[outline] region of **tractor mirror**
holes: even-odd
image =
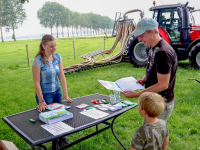
[[[189,2],[186,2],[186,3],[184,7],[186,8]]]
[[[179,18],[182,19],[183,17],[183,11],[181,7],[178,7],[177,10]]]

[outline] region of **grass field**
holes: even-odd
[[[0,43],[0,57],[1,55],[0,64],[0,118],[17,113],[31,109],[36,108],[35,93],[31,67],[28,66],[26,51],[26,45],[28,45],[30,61],[31,66],[39,46],[40,40],[23,40],[25,41],[8,42]],[[200,101],[199,94],[200,84],[194,81],[187,80],[190,78],[200,79],[200,72],[195,70],[191,69],[187,61],[183,61],[179,63],[176,80],[175,91],[175,107],[172,114],[167,123],[170,131],[170,141],[168,146],[168,150],[200,150]],[[74,98],[84,96],[96,93],[107,95],[111,94],[113,92],[104,88],[97,80],[98,79],[113,81],[123,77],[133,76],[137,79],[142,78],[145,72],[145,68],[134,68],[133,65],[127,62],[109,66],[74,73],[66,75],[69,97]],[[62,57],[64,67],[82,62],[80,55],[100,49],[104,49],[104,41],[103,37],[91,37],[93,38],[59,39],[57,41],[57,51]],[[136,108],[125,113],[116,119],[114,126],[115,132],[124,145],[128,148],[135,130],[142,124],[142,118],[139,114]],[[111,133],[111,130],[107,130],[68,149],[70,150],[92,150],[96,149],[107,150],[121,150],[122,148]],[[24,141],[1,120],[0,121],[0,140],[5,140],[12,141],[21,150],[31,149],[31,147]],[[66,137],[71,141],[88,134],[96,128],[91,128]],[[108,38],[106,41],[106,49],[110,48],[114,42],[114,38]],[[74,59],[73,44],[73,40],[75,41],[76,49],[76,59]],[[51,143],[46,143],[47,148],[51,150]],[[129,100],[134,102],[138,102],[138,98],[130,99]],[[119,50],[119,44],[114,52]],[[121,95],[121,99],[126,99],[122,94]]]

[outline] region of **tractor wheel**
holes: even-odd
[[[192,68],[196,69],[200,69],[200,45],[198,44],[199,45],[195,45],[192,49],[189,54],[189,62]]]
[[[142,43],[144,42],[138,42],[138,39],[136,38],[133,39],[133,37],[130,41],[130,42],[128,46],[128,55],[131,62],[135,67],[143,67],[147,65],[147,47]]]

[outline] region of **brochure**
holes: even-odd
[[[85,104],[81,104],[74,107],[81,109],[88,107],[90,105]]]
[[[144,89],[144,88],[141,84],[137,83],[136,84],[137,80],[133,77],[124,77],[126,78],[122,78],[114,82],[102,80],[98,80],[104,87],[110,90],[119,91],[121,92],[126,91],[134,91],[140,89]]]
[[[66,109],[71,107],[63,104],[57,103],[53,103],[48,105],[47,105],[46,109],[50,110],[54,110],[62,108]]]
[[[58,109],[46,112],[43,112],[39,114],[39,119],[44,122],[48,124],[50,124],[62,121],[68,119],[72,118],[73,117],[73,113],[72,113],[68,111],[63,108],[59,109]]]

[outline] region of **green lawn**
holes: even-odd
[[[0,43],[0,54],[1,58],[0,67],[0,118],[31,109],[36,108],[35,93],[32,75],[32,70],[28,66],[26,51],[26,45],[28,45],[30,61],[31,66],[39,46],[40,40],[23,40],[25,41],[8,42]],[[200,102],[199,94],[200,84],[194,81],[187,80],[190,78],[200,79],[200,72],[190,68],[188,61],[183,61],[179,63],[176,80],[175,91],[175,107],[172,114],[167,123],[170,131],[170,141],[168,146],[168,150],[184,150],[189,149],[196,150],[200,149],[200,110]],[[84,96],[96,93],[107,95],[111,94],[113,92],[104,88],[97,80],[98,79],[113,81],[123,77],[133,76],[137,79],[142,78],[145,72],[145,68],[134,68],[132,64],[126,62],[94,69],[74,73],[66,75],[69,97],[74,98]],[[104,41],[103,37],[91,37],[89,38],[78,38],[74,39],[70,38],[57,40],[57,52],[62,56],[64,68],[70,65],[77,64],[83,61],[80,57],[80,55],[100,49],[104,49]],[[128,148],[134,133],[137,127],[141,126],[142,122],[142,118],[139,114],[136,108],[125,113],[116,119],[114,126],[115,132],[124,145]],[[91,150],[95,149],[108,150],[121,150],[122,148],[112,134],[111,130],[107,130],[68,149],[70,150]],[[24,141],[0,119],[0,140],[5,140],[12,141],[21,150],[32,148]],[[67,138],[71,141],[88,134],[96,128],[94,127],[69,136]],[[111,47],[115,38],[108,38],[106,41],[106,47],[107,49]],[[76,49],[76,59],[74,59],[73,40],[75,41]],[[138,98],[130,99],[129,100],[134,102],[138,102]],[[51,149],[51,143],[46,143],[47,148]],[[119,44],[114,52],[115,54],[119,49]],[[121,99],[126,99],[122,94],[121,95]]]

